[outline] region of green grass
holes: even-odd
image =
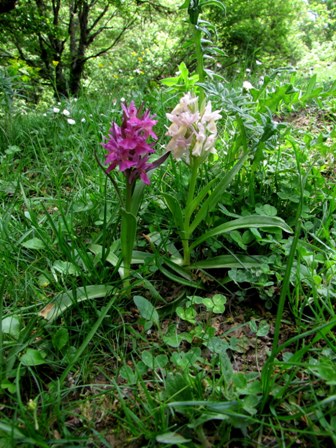
[[[0,268],[3,276],[0,282],[0,364],[1,368],[0,447],[101,446],[155,447],[165,445],[187,447],[329,446],[336,443],[336,373],[335,308],[336,284],[335,175],[333,161],[335,154],[335,89],[285,75],[268,80],[264,87],[248,92],[219,83],[206,85],[215,108],[223,109],[217,157],[202,166],[197,186],[199,192],[217,173],[228,171],[244,148],[251,152],[248,160],[222,196],[218,204],[195,231],[194,240],[233,218],[254,214],[281,217],[296,232],[292,236],[275,229],[243,229],[209,238],[192,251],[193,264],[228,254],[263,257],[258,266],[185,270],[171,262],[182,247],[176,229],[162,195],[170,192],[183,205],[188,185],[188,167],[169,160],[153,174],[139,213],[137,250],[148,254],[134,265],[132,297],[126,297],[118,272],[120,249],[120,209],[113,187],[96,162],[95,150],[102,161],[104,152],[99,143],[107,133],[112,119],[121,120],[119,104],[112,105],[112,98],[81,98],[76,102],[51,105],[40,112],[28,107],[27,113],[3,114],[0,121]],[[166,114],[173,106],[170,94],[163,90],[142,97],[158,116],[159,153],[164,152]],[[62,110],[66,109],[77,123],[70,125]],[[218,309],[206,300],[218,294]],[[116,181],[122,189],[122,178],[114,172]],[[302,92],[288,90],[289,82]]]

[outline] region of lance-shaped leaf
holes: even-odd
[[[176,225],[177,229],[182,229],[183,227],[183,216],[181,206],[178,200],[173,196],[167,193],[162,194],[167,205],[173,217],[175,225]]]
[[[216,179],[217,185],[206,200],[205,200],[190,226],[189,231],[191,235],[201,222],[206,218],[208,214],[216,205],[220,200],[225,190],[242,167],[248,156],[246,153],[235,165],[232,169],[227,172],[224,176],[221,173],[220,180],[218,176]],[[199,194],[192,202],[189,209],[186,213],[189,213],[191,216],[192,211],[198,206],[200,202],[205,196],[209,192],[210,188],[216,183],[212,183],[206,186],[201,190]]]
[[[135,216],[131,213],[124,210],[122,214],[121,229],[121,248],[124,264],[129,267],[131,263],[132,255],[136,234],[137,224]]]
[[[250,256],[237,254],[231,255],[222,255],[201,261],[195,263],[190,266],[191,269],[213,269],[226,268],[230,269],[237,268],[254,268],[259,266],[265,261],[265,257],[261,256]]]
[[[224,233],[228,233],[234,230],[245,228],[260,228],[275,227],[279,228],[288,233],[292,233],[292,229],[279,217],[274,217],[255,215],[251,215],[249,216],[245,216],[228,222],[218,226],[212,229],[205,233],[200,237],[193,243],[191,244],[190,248],[193,249],[203,242],[210,238]]]
[[[39,313],[39,315],[50,322],[54,321],[57,318],[65,311],[74,304],[80,302],[87,300],[100,298],[104,297],[108,295],[113,291],[113,287],[105,285],[92,285],[84,287],[79,287],[74,290],[68,290],[55,296],[53,300],[42,309]]]

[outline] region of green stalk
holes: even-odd
[[[130,278],[131,266],[132,254],[134,245],[136,226],[133,233],[134,223],[134,217],[131,212],[132,208],[132,196],[134,184],[128,182],[128,178],[126,175],[125,209],[121,224],[122,256],[123,260],[124,276],[123,282],[126,290],[130,290]]]
[[[200,157],[193,157],[191,154],[190,158],[190,162],[191,174],[188,192],[186,204],[185,209],[187,210],[189,204],[193,201],[195,193],[198,171],[200,163]],[[190,229],[190,224],[191,216],[190,212],[185,215],[183,229],[182,234],[183,256],[184,254],[183,261],[183,265],[190,265],[190,247],[189,242],[191,234]]]
[[[299,179],[300,196],[300,200],[296,216],[296,221],[294,237],[291,246],[284,277],[281,290],[275,325],[272,349],[270,356],[267,360],[262,370],[263,398],[261,404],[261,409],[263,410],[269,399],[269,394],[271,387],[271,377],[273,370],[274,361],[279,352],[279,344],[283,313],[286,301],[289,294],[289,290],[290,276],[295,259],[295,255],[300,235],[301,227],[301,221],[304,199],[304,182],[302,178],[299,156],[294,141],[291,141],[295,154]]]
[[[193,33],[195,49],[196,61],[197,65],[196,67],[196,71],[199,77],[199,82],[204,83],[206,74],[204,68],[204,61],[201,42],[201,30],[199,29],[197,23],[195,26],[194,24],[194,29]],[[203,88],[200,88],[199,99],[200,97],[200,104],[201,106],[205,98],[205,94]]]

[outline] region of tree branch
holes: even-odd
[[[92,55],[86,57],[85,60],[86,61],[90,59],[98,57],[112,49],[119,41],[127,29],[129,29],[133,24],[136,20],[137,19],[134,19],[126,25],[125,26],[114,40],[112,44],[106,48]]]

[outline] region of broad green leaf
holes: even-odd
[[[141,359],[144,364],[151,369],[153,369],[155,368],[154,363],[154,358],[151,352],[146,350],[147,351],[143,351],[141,355]]]
[[[260,215],[272,216],[276,216],[277,214],[277,210],[275,207],[268,204],[264,204],[255,208],[256,213]]]
[[[181,307],[177,307],[176,309],[176,313],[180,318],[181,319],[193,324],[197,323],[196,322],[197,313],[195,309],[192,307],[185,307],[187,308]]]
[[[122,213],[121,228],[121,249],[123,258],[126,266],[129,266],[131,262],[133,249],[136,235],[137,223],[136,218],[133,214],[128,212],[125,209]]]
[[[137,181],[132,195],[131,208],[130,212],[134,217],[138,215],[138,212],[142,202],[145,189],[146,185],[142,182],[138,182]]]
[[[67,261],[57,260],[56,260],[53,265],[51,269],[58,272],[63,275],[70,275],[79,276],[80,272],[79,268],[72,263]]]
[[[16,385],[8,380],[6,379],[4,379],[1,383],[0,387],[4,390],[5,389],[7,389],[9,393],[14,394],[16,391]]]
[[[178,333],[175,325],[170,325],[168,330],[166,334],[163,337],[163,342],[171,347],[177,348],[180,344],[184,337],[179,334]]]
[[[336,368],[335,361],[331,359],[327,358],[321,358],[321,359],[317,361],[315,365],[306,367],[308,370],[312,371],[312,373],[325,381],[327,385],[334,386],[336,386]]]
[[[141,357],[143,363],[149,368],[153,370],[156,369],[163,369],[166,365],[168,362],[168,358],[166,355],[162,354],[155,357],[154,357],[150,351],[146,350],[142,352]]]
[[[44,364],[47,362],[45,359],[46,354],[45,353],[35,349],[28,348],[26,352],[20,359],[21,363],[26,366],[35,366],[39,365]]]
[[[256,395],[247,395],[247,396],[243,398],[242,403],[243,409],[251,415],[255,415],[257,412],[257,407],[260,401],[260,395],[259,397]]]
[[[256,320],[254,319],[252,319],[249,323],[250,330],[254,333],[257,333],[258,329]]]
[[[265,261],[265,257],[261,256],[232,255],[221,255],[206,260],[200,261],[195,263],[190,266],[191,269],[205,269],[234,268],[246,268],[257,267]]]
[[[17,186],[18,185],[14,182],[10,181],[6,181],[0,180],[0,192],[3,192],[11,195],[15,193]]]
[[[110,294],[114,289],[113,287],[105,285],[91,285],[84,287],[79,287],[74,290],[68,290],[55,296],[53,300],[42,309],[38,314],[42,317],[50,322],[54,321],[57,318],[65,311],[74,304],[82,301],[100,298],[104,297]]]
[[[239,402],[235,400],[231,401],[225,401],[221,402],[217,401],[207,401],[194,400],[190,401],[186,401],[172,402],[167,405],[170,407],[177,407],[175,408],[184,407],[203,407],[208,410],[219,412],[232,414],[238,408]]]
[[[211,297],[206,297],[194,296],[188,297],[192,303],[197,304],[199,304],[205,306],[208,311],[215,313],[223,313],[225,309],[226,297],[221,294],[216,294]]]
[[[60,350],[65,346],[68,344],[69,338],[69,334],[67,329],[63,327],[62,327],[58,329],[52,337],[52,342],[55,349]]]
[[[132,253],[132,264],[142,264],[146,262],[148,260],[152,258],[153,258],[153,254],[148,252],[144,252],[136,250],[133,250]]]
[[[159,270],[171,280],[178,283],[195,288],[205,289],[199,284],[194,281],[189,273],[182,267],[173,262],[166,258],[164,258],[164,263],[161,262],[158,264]],[[165,264],[176,273],[176,274],[165,268],[162,264]]]
[[[213,303],[213,305],[212,309],[213,313],[217,313],[219,314],[224,313],[225,309],[225,305],[227,301],[226,297],[221,294],[215,294],[211,299]]]
[[[189,7],[190,0],[185,0],[183,4],[178,8],[180,9],[185,9]]]
[[[270,328],[270,325],[265,321],[261,321],[259,325],[259,327],[256,333],[256,336],[263,337],[267,336],[269,332]]]
[[[195,210],[203,200],[208,193],[218,184],[218,179],[216,176],[215,178],[208,182],[208,184],[204,186],[193,200],[189,202],[186,206],[185,212],[186,216],[191,216]]]
[[[137,381],[137,374],[132,370],[130,366],[126,365],[122,366],[119,372],[120,376],[125,380],[126,380],[128,385],[132,385],[136,383]]]
[[[113,243],[108,253],[104,254],[105,260],[109,263],[114,267],[118,266],[120,263],[120,258],[116,255],[115,251],[118,249],[119,245],[119,240]],[[103,255],[103,246],[101,245],[96,244],[92,244],[89,246],[89,250],[94,253],[94,254],[98,259],[102,259]],[[121,276],[121,269],[118,270]]]
[[[190,442],[192,440],[184,438],[182,435],[173,432],[169,432],[164,434],[156,436],[156,441],[163,444],[176,445],[177,445]]]
[[[166,366],[168,362],[168,358],[167,355],[163,354],[159,354],[161,355],[157,355],[154,360],[154,364],[156,369],[162,369]]]
[[[140,313],[141,317],[148,321],[153,321],[158,327],[159,323],[159,316],[157,311],[153,305],[145,298],[141,296],[134,296],[134,302],[138,309]]]
[[[184,62],[181,62],[178,67],[180,75],[185,79],[187,79],[189,74],[189,72],[188,68]]]
[[[201,353],[201,349],[198,347],[193,347],[187,352],[174,352],[171,357],[171,360],[175,365],[184,369],[194,365],[197,361],[202,361]]]
[[[224,175],[222,173],[216,178],[216,182],[211,185],[215,185],[214,190],[210,193],[208,198],[204,201],[196,215],[193,221],[190,225],[189,231],[191,235],[198,226],[208,215],[213,209],[221,199],[225,190],[229,185],[240,170],[248,157],[248,154],[245,154],[235,165],[235,166]],[[204,192],[208,193],[208,186],[205,186],[199,194],[201,197],[204,196]],[[197,206],[197,202],[195,202],[192,207]]]
[[[190,286],[190,287],[203,289],[203,286],[199,284],[190,280],[188,280],[180,276],[173,273],[164,267],[165,266],[160,265],[159,268],[160,272],[166,276],[166,277],[172,281],[186,286]]]
[[[0,431],[3,432],[11,437],[11,439],[18,440],[23,440],[27,442],[28,438],[16,427],[10,424],[0,421]],[[7,444],[7,448],[10,448],[9,444],[8,446]]]
[[[201,0],[199,3],[199,4],[202,9],[205,5],[206,7],[210,6],[214,6],[222,10],[223,11],[225,11],[225,4],[219,0]]]
[[[45,288],[50,284],[50,280],[48,279],[46,275],[42,274],[41,273],[38,277],[38,284],[41,288]]]
[[[39,250],[46,248],[42,240],[38,238],[33,238],[31,239],[26,241],[20,244],[24,247],[28,249]]]
[[[5,151],[6,154],[8,155],[12,155],[16,153],[21,152],[21,148],[15,145],[10,145]]]
[[[8,316],[3,319],[1,323],[1,329],[3,334],[7,334],[14,338],[14,339],[18,339],[20,334],[21,324],[19,318],[15,316]]]
[[[224,354],[229,347],[229,343],[224,340],[218,337],[212,337],[207,341],[205,345],[207,346],[210,351],[219,354]]]
[[[179,201],[173,196],[167,193],[162,193],[163,197],[173,217],[176,226],[178,230],[182,229],[183,225],[183,216],[181,207]]]
[[[208,239],[213,237],[224,233],[228,233],[234,230],[244,228],[251,228],[255,227],[260,228],[277,227],[288,233],[292,233],[291,229],[281,218],[277,217],[273,217],[257,215],[251,215],[249,216],[245,216],[228,222],[216,227],[205,233],[193,243],[190,247],[192,249],[196,247],[200,244]]]

